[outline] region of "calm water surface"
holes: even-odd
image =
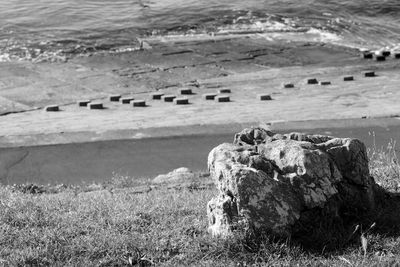
[[[72,144],[0,149],[6,165],[8,157],[11,164],[16,159],[26,156],[23,161],[19,162],[17,167],[10,169],[7,180],[0,183],[8,184],[33,182],[40,184],[75,184],[106,181],[117,175],[133,177],[140,179],[154,177],[161,173],[166,173],[176,168],[184,166],[194,170],[207,170],[207,157],[212,148],[224,142],[232,142],[234,133],[228,134],[193,136],[132,140],[119,140],[78,144]],[[400,140],[400,126],[392,126],[390,127],[351,128],[317,129],[307,132],[331,135],[339,137],[351,137],[358,138],[364,142],[368,149],[376,148],[386,150],[389,143],[394,144],[394,140]]]

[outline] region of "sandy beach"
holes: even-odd
[[[400,77],[398,71],[400,60],[389,59],[384,62],[361,59],[358,50],[313,43],[279,45],[269,41],[261,35],[249,35],[175,39],[158,38],[145,40],[147,49],[119,54],[107,54],[76,58],[67,62],[51,63],[40,63],[16,62],[0,64],[0,102],[2,117],[0,130],[1,144],[22,142],[25,136],[40,135],[52,135],[85,132],[100,134],[109,131],[173,127],[193,125],[214,125],[223,124],[332,119],[398,116],[400,112],[397,99],[399,95],[398,86]],[[191,88],[194,94],[188,96],[190,105],[176,105],[157,100],[151,100],[150,93],[156,91],[177,95],[179,88]],[[147,107],[139,108],[108,101],[110,93],[147,100]],[[215,92],[222,88],[231,89],[231,102],[219,103],[203,100],[202,94]],[[102,102],[105,108],[101,110],[90,110],[77,106],[76,101],[85,99]],[[321,81],[330,81],[331,85],[307,85],[305,79],[315,78]],[[60,105],[61,112],[44,112],[43,107],[54,104]],[[270,94],[273,101],[258,101],[257,94]],[[365,78],[361,73],[366,70],[375,70],[377,77]],[[282,89],[282,83],[291,82],[295,88]],[[354,81],[344,82],[342,76],[353,75]],[[49,140],[40,143],[53,143]]]
[[[251,125],[270,124],[272,128],[279,129],[323,128],[333,124],[337,127],[376,126],[382,124],[399,125],[400,108],[398,102],[400,95],[398,88],[400,60],[388,57],[386,61],[378,62],[361,58],[358,50],[331,45],[300,41],[286,43],[271,41],[262,34],[184,37],[162,37],[143,39],[143,49],[129,52],[76,57],[65,62],[4,62],[0,64],[0,146],[6,148],[82,143],[95,141],[141,139],[159,137],[226,134]],[[179,90],[183,88],[190,88],[194,94],[184,96],[190,100],[187,106],[151,99],[151,93],[156,91],[181,97]],[[145,107],[137,107],[109,101],[108,96],[117,94],[147,101]],[[214,100],[205,100],[203,94],[216,93],[221,89],[231,89],[229,102],[221,103]],[[99,111],[77,106],[79,99],[103,103],[104,108]],[[59,112],[45,112],[43,107],[56,104],[61,108]],[[327,85],[311,85],[306,82],[311,78],[331,83]],[[259,94],[269,95],[273,100],[262,101],[257,98]],[[375,71],[376,77],[364,77],[364,71]],[[12,166],[21,159],[18,155],[10,161]],[[10,180],[9,174],[3,172],[1,180]],[[344,81],[344,76],[353,76],[355,81]],[[284,83],[293,83],[294,88],[284,88]],[[349,123],[349,119],[356,119]]]

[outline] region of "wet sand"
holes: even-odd
[[[50,150],[43,154],[33,157],[30,164],[24,153],[4,159],[4,152],[0,174],[0,181],[21,181],[35,177],[35,172],[45,173],[44,168],[32,171],[30,177],[17,171],[36,167],[35,159],[50,163],[55,180],[64,181],[61,174],[73,172],[81,161],[88,171],[79,174],[83,180],[91,177],[108,176],[108,172],[121,170],[122,174],[131,174],[135,164],[129,171],[119,166],[129,165],[130,159],[147,154],[146,149],[155,149],[142,145],[147,142],[143,138],[167,138],[173,136],[224,136],[244,127],[261,123],[269,123],[283,129],[302,129],[304,124],[311,124],[313,128],[320,128],[321,121],[335,123],[341,127],[355,127],[344,119],[367,117],[375,118],[375,124],[368,120],[356,123],[366,127],[375,125],[384,118],[397,117],[400,113],[398,85],[400,81],[399,69],[400,60],[390,59],[383,62],[361,59],[357,50],[330,45],[304,42],[286,43],[270,41],[264,35],[250,34],[199,38],[159,38],[143,40],[147,49],[117,54],[103,54],[75,58],[67,62],[47,63],[12,62],[0,64],[0,148],[14,150],[37,146],[69,144],[72,149]],[[191,88],[194,94],[186,96],[191,104],[179,105],[151,99],[150,93],[158,91],[167,94],[176,94],[181,88]],[[134,107],[107,100],[110,93],[146,100],[147,107]],[[221,89],[230,89],[230,102],[224,103],[204,100],[203,94],[216,92]],[[77,106],[76,101],[85,99],[102,102],[105,108],[101,110],[92,110]],[[84,148],[91,141],[109,147],[110,154],[109,159],[97,159],[106,150]],[[316,78],[321,81],[331,81],[330,85],[310,85],[305,82],[309,78]],[[60,105],[60,112],[44,112],[43,107],[54,104]],[[169,141],[156,144],[161,147],[170,143],[177,147],[189,147],[185,143]],[[269,94],[273,100],[263,102],[256,98],[258,94]],[[378,76],[369,78],[363,76],[364,70],[374,70]],[[116,162],[105,169],[99,168],[114,157]],[[84,155],[87,160],[73,161],[76,154]],[[354,75],[354,81],[344,82],[343,76]],[[292,82],[295,88],[283,88],[282,83]],[[154,175],[136,170],[134,176]],[[119,156],[112,156],[114,146],[116,151],[125,151]],[[298,122],[296,127],[285,126],[286,122]],[[135,147],[130,147],[125,142],[116,140],[131,140]],[[17,173],[11,175],[8,166],[13,166]],[[153,166],[164,166],[160,160],[154,162]],[[181,154],[170,149],[167,155]],[[185,161],[177,161],[177,167],[185,165]],[[395,126],[399,120],[392,119],[390,125]],[[201,144],[212,144],[211,138]],[[88,143],[82,146],[75,143]],[[99,141],[111,141],[106,144]],[[153,168],[158,173],[163,171]]]

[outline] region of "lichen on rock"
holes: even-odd
[[[374,193],[375,182],[369,174],[367,153],[364,144],[357,139],[345,138],[337,138],[321,135],[309,135],[300,133],[276,134],[262,128],[250,128],[236,134],[233,144],[224,143],[218,146],[211,151],[208,158],[208,167],[212,178],[218,190],[218,195],[208,203],[207,211],[209,220],[209,232],[215,236],[226,236],[236,230],[243,231],[251,229],[256,232],[266,232],[282,236],[290,236],[300,224],[314,223],[320,219],[309,215],[311,210],[322,210],[321,215],[339,218],[348,210],[358,213],[367,212],[375,208]],[[244,225],[249,229],[240,229]]]

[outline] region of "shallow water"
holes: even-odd
[[[369,1],[361,0],[267,0],[261,1],[251,0],[247,1],[231,0],[158,0],[87,0],[83,1],[73,0],[8,0],[0,9],[0,61],[22,59],[54,59],[95,52],[124,51],[138,46],[138,38],[151,35],[213,33],[234,32],[234,33],[251,31],[264,33],[287,32],[311,33],[320,36],[318,40],[352,46],[369,48],[398,47],[400,43],[400,2],[396,0],[373,0]]]
[[[194,170],[207,170],[207,157],[212,148],[224,142],[232,142],[234,133],[227,134],[146,139],[132,140],[116,140],[78,144],[71,144],[13,148],[1,148],[2,160],[0,167],[0,177],[4,177],[4,170],[8,171],[6,180],[0,182],[6,184],[14,184],[34,182],[40,184],[80,184],[84,182],[99,182],[109,180],[115,175],[134,177],[140,179],[144,177],[150,178],[162,173],[166,173],[176,168],[184,166]],[[373,147],[385,150],[389,143],[393,144],[393,140],[400,140],[400,126],[391,126],[389,127],[352,128],[316,129],[301,132],[317,133],[342,137],[351,137],[358,138],[364,142],[369,150]],[[13,162],[19,162],[14,166]],[[8,168],[8,165],[15,167]]]

